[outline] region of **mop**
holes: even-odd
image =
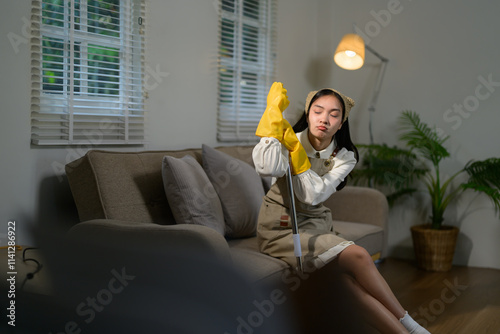
[[[296,172],[299,173],[310,168],[310,164],[306,155],[291,126],[286,119],[283,118],[282,114],[289,104],[286,94],[286,90],[280,82],[274,82],[268,94],[267,107],[259,123],[255,134],[260,137],[274,137],[284,144],[292,156],[294,153],[299,153],[299,159],[300,165]],[[290,197],[290,210],[292,226],[294,249],[294,254],[297,259],[297,270],[303,273],[302,255],[296,214],[291,168],[291,156],[287,171],[287,180]],[[286,146],[284,140],[288,133],[290,141]],[[302,158],[299,151],[295,152],[300,148],[302,148]]]
[[[303,273],[303,267],[301,246],[297,220],[295,204],[294,193],[292,179],[292,175],[290,165],[288,166],[286,174],[290,200],[290,211],[292,227],[292,235],[294,246],[294,254],[297,260],[297,270],[301,273]]]

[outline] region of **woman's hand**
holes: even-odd
[[[287,95],[286,96],[287,91],[283,86],[283,84],[279,82],[274,82],[270,89],[270,90],[267,97],[267,104],[268,106],[272,105],[276,106],[280,109],[281,113],[288,107],[289,103],[289,101]]]
[[[290,161],[292,169],[292,174],[295,175],[300,174],[310,169],[311,165],[309,159],[305,150],[300,142],[297,137],[292,127],[286,119],[283,119],[284,136],[283,137],[282,144],[287,148],[290,153]]]
[[[262,116],[256,131],[256,135],[260,137],[273,137],[277,139],[281,142],[283,138],[283,111],[289,106],[289,101],[286,94],[287,90],[283,88],[283,83],[275,82],[270,89],[267,98],[267,108]]]

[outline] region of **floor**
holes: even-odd
[[[418,269],[412,261],[394,259],[390,258],[379,264],[379,269],[402,304],[408,311],[412,317],[432,333],[481,334],[500,334],[500,270],[454,266],[449,272],[442,273],[438,272],[429,272]]]

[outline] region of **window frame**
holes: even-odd
[[[248,143],[257,141],[255,133],[258,123],[266,107],[266,103],[268,90],[275,78],[276,58],[276,20],[277,4],[275,0],[219,0],[218,65],[218,97],[217,140],[221,142]],[[260,4],[256,10],[255,3]]]
[[[46,0],[32,0],[31,73],[32,77],[31,112],[31,143],[36,146],[57,145],[136,145],[145,143],[144,94],[143,74],[144,65],[144,28],[145,0],[119,0],[118,21],[117,29],[106,32],[106,28],[114,23],[96,21],[96,16],[111,21],[115,19],[110,8],[108,16],[102,14],[105,10],[99,7],[91,7],[95,4],[90,0],[63,0],[59,4]],[[113,31],[119,37],[103,35]],[[60,69],[51,73],[51,65]],[[51,48],[57,43],[61,44],[61,48]],[[92,8],[96,11],[92,17],[89,13]],[[50,23],[44,24],[44,18]]]

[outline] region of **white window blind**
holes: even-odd
[[[256,140],[255,131],[261,116],[266,108],[267,93],[274,79],[275,73],[275,51],[276,45],[275,30],[276,0],[220,0],[219,40],[218,105],[218,141],[247,142]]]
[[[37,145],[77,145],[142,144],[144,140],[143,68],[144,62],[144,0],[32,0],[31,73],[32,77],[31,112],[31,143]]]

